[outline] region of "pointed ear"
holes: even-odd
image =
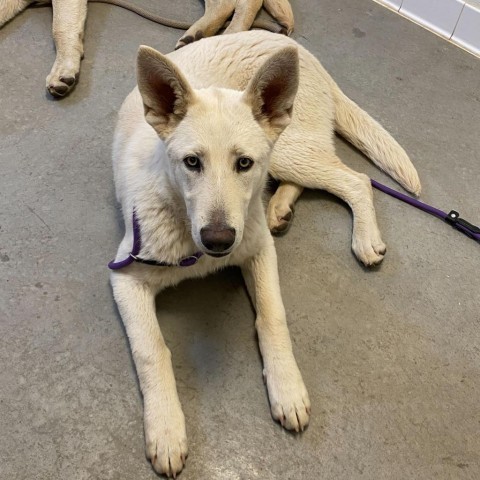
[[[298,52],[295,47],[286,47],[271,56],[260,68],[249,83],[244,94],[244,101],[251,106],[254,115],[257,120],[268,133],[275,138],[284,130],[291,120],[293,105],[299,82],[299,65]]]
[[[139,90],[143,100],[146,120],[157,132],[162,139],[168,137],[185,115],[189,106],[194,100],[194,92],[180,71],[169,59],[150,47],[140,46],[137,57],[137,81]]]

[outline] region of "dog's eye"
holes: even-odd
[[[201,162],[199,158],[195,156],[188,156],[183,159],[185,165],[188,169],[196,171],[200,171],[201,169]]]
[[[250,169],[253,165],[253,160],[247,157],[241,157],[237,160],[236,167],[237,171],[246,171]]]

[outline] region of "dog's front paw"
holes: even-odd
[[[46,80],[46,89],[52,96],[61,98],[67,95],[72,90],[76,83],[78,76],[79,68],[74,66],[72,62],[62,63],[58,63],[56,62]]]
[[[288,430],[303,431],[309,422],[310,414],[310,403],[309,396],[300,373],[294,359],[293,364],[277,365],[270,369],[264,368],[264,378],[267,386],[272,416],[275,420],[279,421],[282,426]]]
[[[155,471],[160,474],[175,478],[184,468],[188,451],[184,416],[180,406],[176,407],[169,406],[171,408],[156,408],[155,411],[145,411],[145,426],[146,456],[150,460]]]
[[[386,252],[386,246],[383,242],[378,231],[371,234],[365,234],[359,235],[354,233],[352,244],[352,249],[359,261],[360,261],[367,267],[375,266],[382,262]]]

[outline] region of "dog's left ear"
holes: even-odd
[[[194,92],[183,75],[174,63],[157,51],[147,46],[140,46],[137,57],[137,81],[139,90],[143,100],[146,120],[157,132],[162,139],[167,138],[186,114],[188,107],[194,100]]]
[[[254,116],[271,137],[276,138],[285,128],[290,123],[295,96],[298,88],[299,78],[299,67],[298,50],[294,47],[286,47],[271,56],[261,67],[249,83],[244,94],[244,101],[251,106]]]

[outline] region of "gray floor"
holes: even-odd
[[[299,202],[294,226],[288,235],[277,240],[281,280],[296,355],[313,403],[313,416],[308,430],[298,437],[285,433],[270,417],[253,327],[254,318],[238,271],[231,270],[202,281],[188,282],[160,296],[158,306],[163,331],[172,350],[179,392],[187,419],[190,454],[182,479],[329,479],[480,479],[479,245],[435,219],[376,192],[375,203],[388,254],[380,269],[365,271],[350,252],[351,217],[347,207],[328,194],[309,192]],[[154,24],[113,6],[91,5],[86,35],[86,53],[79,85],[71,96],[59,102],[44,95],[44,79],[54,58],[48,8],[27,11],[0,31],[1,198],[0,219],[0,478],[9,480],[156,479],[144,455],[141,398],[123,328],[111,296],[105,264],[114,254],[122,232],[112,188],[110,146],[117,108],[134,84],[134,55],[141,42],[169,52],[181,33]],[[410,153],[423,181],[423,199],[445,209],[456,207],[464,217],[480,223],[479,155],[480,147],[480,61],[369,0],[291,0],[297,21],[295,36],[318,56],[348,94],[386,126]],[[142,3],[173,17],[195,19],[203,9],[197,0],[174,2],[146,0]],[[390,180],[340,140],[339,153],[349,165],[393,186]]]

